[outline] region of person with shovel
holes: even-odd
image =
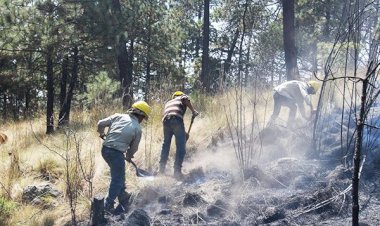
[[[290,109],[289,113],[288,122],[287,121],[288,126],[293,126],[294,120],[296,115],[297,107],[298,107],[301,116],[307,120],[312,116],[306,117],[304,106],[304,102],[310,106],[310,110],[311,114],[314,112],[312,104],[310,99],[310,95],[315,95],[321,85],[315,81],[302,82],[304,81],[291,80],[293,81],[288,81],[281,84],[274,88],[274,92],[273,96],[274,102],[274,110],[269,122],[269,126],[273,124],[277,118],[280,112],[282,106],[286,106]]]
[[[116,214],[127,211],[130,195],[124,190],[126,189],[125,182],[125,160],[131,162],[134,154],[137,152],[142,134],[142,130],[140,124],[144,119],[147,119],[151,111],[150,105],[143,101],[136,101],[127,112],[126,114],[114,114],[97,122],[97,130],[100,136],[104,140],[102,148],[102,156],[110,168],[111,179],[107,196],[105,202],[105,210],[110,213]],[[119,204],[116,209],[114,207],[115,199],[118,198]],[[105,128],[108,127],[107,135],[105,133]]]
[[[190,134],[186,133],[183,118],[186,111],[187,107],[191,110],[192,114],[192,120],[199,114],[194,108],[191,103],[189,97],[181,91],[177,91],[172,94],[172,99],[166,102],[162,119],[163,125],[164,138],[162,146],[160,161],[160,165],[159,174],[165,174],[165,169],[169,154],[171,142],[173,135],[175,136],[176,148],[175,160],[174,165],[174,177],[179,180],[183,179],[182,169],[182,165],[186,152],[186,142]]]

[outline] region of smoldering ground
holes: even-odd
[[[254,136],[258,138],[251,145],[255,148],[251,165],[243,170],[237,159],[233,141],[228,135],[228,131],[222,130],[197,147],[196,152],[189,152],[184,163],[184,171],[187,175],[183,181],[178,181],[172,178],[170,169],[167,176],[159,176],[150,181],[139,179],[139,186],[134,193],[130,211],[126,217],[135,209],[143,209],[150,218],[150,225],[187,225],[191,224],[202,225],[347,225],[350,221],[351,208],[350,187],[352,174],[349,168],[344,167],[335,161],[330,161],[325,155],[318,153],[313,148],[311,127],[304,123],[291,129],[281,124],[268,127],[261,125],[256,128]],[[380,221],[376,213],[380,208],[380,196],[375,190],[378,182],[363,181],[360,201],[363,205],[361,222],[376,226]],[[339,140],[336,134],[330,136],[328,144],[334,146]]]

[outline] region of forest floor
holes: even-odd
[[[172,176],[172,170],[167,169],[167,175],[148,178],[139,178],[143,185],[133,194],[130,209],[128,213],[116,216],[106,215],[107,225],[145,225],[149,219],[150,225],[255,225],[351,225],[351,172],[350,167],[345,167],[338,161],[324,155],[315,155],[307,135],[277,127],[273,127],[261,132],[262,142],[258,152],[254,155],[260,155],[260,159],[255,166],[245,170],[244,179],[236,162],[233,141],[225,136],[218,136],[206,147],[202,147],[194,154],[188,155],[184,165],[185,177],[183,181],[177,181]],[[370,164],[365,164],[360,184],[360,225],[380,225],[380,191],[378,187],[380,183],[374,161],[366,161]],[[335,142],[333,138],[329,142]]]

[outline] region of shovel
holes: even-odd
[[[136,176],[139,177],[149,177],[154,176],[153,174],[149,172],[139,168],[137,166],[132,160],[128,160],[125,158],[126,161],[130,163],[135,167],[136,171]],[[101,138],[101,139],[105,140],[105,137],[104,136],[99,138]]]
[[[188,130],[186,134],[186,142],[189,138],[189,134],[192,127],[192,125],[196,116],[193,115],[191,119],[191,120]]]
[[[153,174],[145,170],[138,168],[136,164],[131,160],[124,159],[128,162],[129,162],[135,167],[136,171],[136,176],[139,177],[150,177],[154,176]]]

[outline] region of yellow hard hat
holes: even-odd
[[[135,102],[132,106],[132,108],[133,108],[138,110],[140,110],[135,113],[139,113],[145,117],[148,118],[150,113],[151,113],[151,109],[149,105],[144,101],[139,101]]]
[[[173,99],[178,96],[181,96],[185,94],[181,91],[177,91],[173,93],[172,98]]]
[[[320,82],[314,81],[310,81],[308,82],[311,87],[313,87],[314,91],[317,92],[321,85]]]

